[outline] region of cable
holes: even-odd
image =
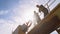
[[[50,11],[48,3],[52,0],[50,0],[43,6],[47,6],[48,11]]]
[[[45,6],[52,0],[50,0],[43,6]]]
[[[50,0],[43,6],[47,6],[48,11],[50,11],[49,7],[57,0],[54,0],[54,1],[49,4],[51,5],[48,5],[51,0]]]
[[[55,0],[48,6],[50,7],[56,0]]]

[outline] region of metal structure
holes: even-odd
[[[49,34],[55,30],[60,26],[60,4],[59,4],[50,12],[51,13],[47,15],[40,23],[41,24],[39,24],[32,29],[28,34]]]

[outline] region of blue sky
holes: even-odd
[[[14,8],[14,6],[18,5],[19,0],[0,0],[0,10],[5,10],[9,9]]]
[[[36,6],[37,4],[41,5],[42,3],[43,5],[49,0],[0,0],[0,34],[11,34],[12,32],[12,30],[13,32],[15,28],[19,25],[21,25],[29,20],[32,20],[33,18],[33,11],[37,11],[38,13],[38,10]],[[59,2],[60,4],[60,0],[56,0],[56,2],[52,5],[51,5],[50,9],[53,9]],[[53,33],[51,34],[57,34],[56,31]],[[52,3],[52,0],[51,1]],[[55,6],[54,7],[54,5],[55,5]],[[53,6],[53,7],[52,8],[52,6]]]

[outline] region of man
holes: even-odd
[[[37,8],[39,8],[39,12],[43,11],[42,12],[44,13],[44,18],[48,13],[48,9],[46,8],[42,5],[38,6],[40,5],[36,5]]]

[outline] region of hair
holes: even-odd
[[[39,8],[41,6],[37,5],[35,6]]]

